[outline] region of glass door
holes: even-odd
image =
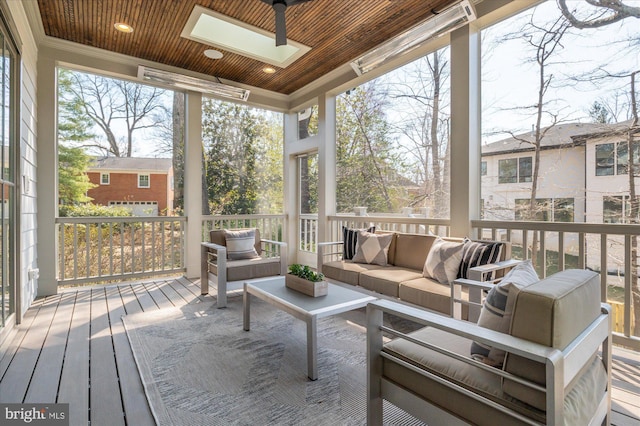
[[[16,52],[7,36],[6,26],[0,25],[0,77],[2,82],[0,89],[0,102],[2,103],[0,111],[0,138],[2,142],[2,148],[0,154],[0,161],[2,165],[2,170],[0,174],[0,199],[1,203],[0,220],[0,283],[1,293],[0,322],[0,333],[14,318],[16,307],[15,258],[15,210],[16,191],[15,152],[16,146],[14,125],[15,121],[15,81]]]
[[[298,157],[298,244],[297,242],[298,251],[297,255],[299,263],[315,267],[317,262],[316,255],[318,212],[318,156],[316,152]]]

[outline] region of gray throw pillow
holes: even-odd
[[[539,281],[538,276],[530,260],[518,264],[506,274],[500,282],[489,291],[482,308],[477,325],[503,333],[509,333],[513,310],[518,293],[526,287]],[[482,343],[473,341],[470,349],[471,357],[486,364],[499,367],[504,363],[505,352]]]
[[[462,258],[463,243],[446,241],[441,238],[437,238],[433,243],[425,262],[423,270],[423,276],[434,279],[443,284],[448,284],[456,279]]]
[[[383,266],[387,266],[388,251],[394,234],[375,234],[364,231],[358,231],[358,242],[356,252],[352,260],[356,263],[376,264]]]

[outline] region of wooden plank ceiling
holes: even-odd
[[[288,67],[270,75],[262,71],[266,64],[225,50],[223,59],[213,60],[202,55],[210,46],[179,37],[195,5],[199,5],[271,32],[275,32],[275,20],[272,8],[260,0],[38,0],[45,35],[173,66],[285,94],[290,94],[336,68],[358,57],[382,42],[420,22],[445,6],[458,0],[315,0],[290,7],[286,11],[287,34],[288,38],[310,46],[312,50]],[[126,22],[134,28],[133,33],[127,34],[116,31],[113,24],[117,22]]]

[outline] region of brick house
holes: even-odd
[[[102,157],[96,159],[87,172],[90,182],[98,186],[88,190],[87,195],[93,199],[93,203],[100,205],[120,205],[130,208],[135,216],[171,215],[174,194],[173,185],[173,173],[172,160],[167,158]]]

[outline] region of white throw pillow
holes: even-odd
[[[427,256],[423,270],[423,277],[432,278],[443,284],[448,284],[457,278],[462,258],[462,254],[464,243],[452,242],[446,241],[441,238],[437,238],[434,242]]]

